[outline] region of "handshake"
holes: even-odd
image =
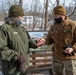
[[[22,72],[25,72],[26,68],[26,64],[24,63],[26,63],[26,59],[24,55],[17,55],[17,61],[16,59],[15,63],[17,67],[16,69]]]
[[[64,52],[63,50],[64,55],[70,56],[74,56],[74,48],[70,45],[65,45],[63,48]]]

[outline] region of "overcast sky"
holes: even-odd
[[[31,6],[32,0],[23,0],[23,8],[27,11],[28,10],[29,11]],[[73,3],[73,0],[65,0],[65,5],[69,5],[72,1]],[[2,4],[1,2],[3,1],[3,5],[7,0],[0,0],[0,8],[1,6],[0,10],[2,7],[1,3]],[[45,0],[40,0],[41,6],[43,5],[44,1]],[[56,0],[51,0],[52,3],[54,4]],[[62,4],[64,0],[60,0],[60,4]],[[12,2],[14,1],[12,0],[8,0]],[[5,5],[8,6],[8,4]],[[18,1],[19,1],[20,0],[18,0]],[[35,0],[33,0],[33,1],[34,1]],[[51,4],[50,5],[51,7]],[[8,7],[7,6],[7,8],[8,8]],[[49,0],[49,1],[50,1],[50,0]]]

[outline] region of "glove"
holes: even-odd
[[[17,60],[21,63],[26,62],[26,59],[24,55],[17,55]]]
[[[66,49],[69,48],[73,49],[74,48],[70,45],[66,45],[63,47],[64,53],[65,55],[72,56],[74,55],[74,51],[72,51],[69,55],[66,51]]]
[[[26,60],[25,56],[23,55],[17,55],[17,59],[15,63],[17,66],[17,70],[19,70],[23,72],[25,72],[26,68],[25,64]]]

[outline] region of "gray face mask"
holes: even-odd
[[[25,18],[21,19],[21,24],[24,25],[26,24],[26,20],[24,19]]]
[[[18,25],[25,25],[25,19],[24,18],[22,19],[16,18],[15,20],[15,24]]]
[[[17,18],[11,18],[5,17],[4,19],[7,24],[14,25],[25,25],[25,23],[26,23],[24,18],[21,19]]]

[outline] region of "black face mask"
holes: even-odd
[[[59,24],[60,23],[62,22],[63,18],[61,17],[57,18],[55,18],[54,21]]]

